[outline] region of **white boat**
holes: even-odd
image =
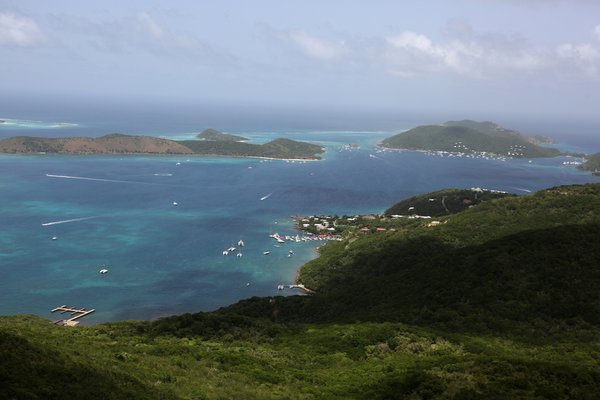
[[[223,251],[222,255],[223,253],[223,256],[228,256],[229,252],[228,254],[228,251]]]
[[[228,248],[227,251],[232,252],[236,251],[236,248],[232,246]]]
[[[53,236],[52,239],[52,240],[56,240],[59,238],[57,236]]]
[[[263,254],[265,255],[269,255],[270,253],[270,251],[264,251]]]
[[[241,253],[239,253],[236,255],[238,258],[243,256],[243,254]]]
[[[108,273],[108,269],[104,268],[102,269],[100,269],[99,272],[100,274],[104,274]]]
[[[174,201],[172,204],[174,205],[172,206],[178,206],[178,203]]]
[[[243,241],[244,240],[239,240],[238,242],[238,246],[243,247],[245,245]]]

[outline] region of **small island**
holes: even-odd
[[[482,122],[467,120],[462,121],[449,121],[439,125],[423,125],[385,139],[381,142],[381,146],[390,149],[399,149],[423,151],[437,151],[467,154],[491,154],[499,156],[517,158],[552,157],[562,155],[558,149],[539,146],[540,137],[529,138],[514,130],[504,128],[492,122]]]
[[[201,140],[211,141],[232,142],[244,142],[250,139],[240,136],[231,134],[224,133],[214,129],[208,128],[203,131],[195,137]]]
[[[182,140],[178,141],[148,136],[134,136],[115,133],[95,138],[86,137],[52,138],[33,137],[21,136],[0,140],[0,153],[43,154],[75,154],[79,155],[92,154],[124,154],[185,155],[211,155],[241,157],[256,157],[280,159],[291,159],[314,160],[320,159],[320,154],[324,152],[325,148],[319,145],[282,138],[275,139],[262,145],[229,140]]]

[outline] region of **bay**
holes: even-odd
[[[524,194],[552,186],[600,181],[598,177],[562,164],[568,158],[495,160],[435,156],[421,152],[379,151],[375,144],[394,132],[342,131],[240,132],[259,143],[281,136],[314,142],[328,147],[323,161],[303,162],[215,157],[0,155],[0,314],[30,313],[52,318],[49,309],[64,304],[98,310],[83,320],[86,324],[127,319],[150,319],[171,314],[212,310],[252,296],[280,295],[276,285],[292,283],[299,267],[316,256],[315,247],[322,242],[287,243],[277,249],[269,235],[275,233],[296,235],[290,215],[330,214],[349,215],[380,212],[397,201],[416,194],[451,187],[480,187]],[[223,256],[222,251],[244,240],[243,257]],[[360,144],[360,150],[342,150],[346,143]],[[104,264],[110,272],[104,275],[97,273]]]

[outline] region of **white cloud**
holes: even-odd
[[[347,51],[344,42],[333,42],[314,37],[302,31],[295,31],[290,33],[289,32],[289,37],[293,42],[293,43],[299,47],[306,56],[317,59],[324,60],[332,60],[337,59],[344,55]]]
[[[600,50],[589,43],[576,44],[566,43],[557,47],[556,52],[558,58],[564,63],[564,67],[569,69],[571,72],[578,71],[583,71],[588,76],[598,78],[600,70]]]
[[[345,40],[333,41],[310,35],[303,31],[286,32],[284,37],[303,52],[304,56],[329,63],[337,63],[336,67],[343,69],[384,71],[401,77],[408,78],[430,74],[450,74],[481,78],[495,77],[510,74],[527,74],[547,68],[552,64],[552,51],[532,47],[524,38],[515,35],[511,36],[496,34],[481,34],[476,32],[466,23],[462,21],[458,30],[454,25],[439,39],[435,40],[424,33],[412,31],[405,31],[382,38],[359,38],[349,37]]]
[[[0,13],[0,45],[23,47],[32,46],[37,44],[42,41],[43,37],[42,33],[37,24],[33,19],[16,15],[11,13]]]
[[[451,38],[445,42],[436,43],[426,35],[408,31],[386,38],[387,47],[382,57],[387,64],[390,71],[401,76],[408,77],[429,72],[447,72],[484,77],[501,73],[508,73],[534,71],[544,67],[546,63],[543,53],[535,49],[531,49],[523,39],[507,37],[499,35],[477,35],[466,29],[463,33],[469,32],[468,36],[463,34],[460,39]]]
[[[558,56],[563,59],[571,59],[583,62],[593,62],[600,59],[600,51],[594,47],[590,44],[586,43],[575,45],[568,43],[558,46],[557,51]]]

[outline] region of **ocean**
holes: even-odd
[[[0,155],[0,315],[33,314],[57,320],[48,310],[63,304],[97,310],[81,321],[85,324],[131,319],[152,319],[172,314],[214,310],[245,298],[295,293],[277,291],[277,285],[292,283],[300,266],[317,256],[314,248],[323,242],[288,242],[277,248],[270,234],[297,235],[290,216],[322,214],[350,215],[380,212],[401,199],[420,193],[451,187],[479,187],[525,194],[552,186],[600,181],[598,177],[562,164],[568,158],[493,160],[433,156],[422,152],[380,151],[375,144],[398,130],[365,131],[274,128],[265,122],[269,129],[261,130],[258,123],[248,129],[228,129],[232,133],[246,135],[258,144],[280,136],[322,144],[327,148],[323,161],[301,162],[198,156],[100,156]],[[134,131],[135,121],[86,118],[46,119],[49,124],[0,127],[0,137],[28,134],[43,136],[86,136],[117,131],[179,138],[192,137],[193,127],[182,123],[173,127],[168,118],[161,124],[154,121],[152,130],[143,126]],[[582,140],[570,141],[567,134],[559,145],[572,150],[586,151],[600,144]],[[243,257],[221,255],[230,246],[238,247]],[[360,144],[360,150],[342,150],[343,144]],[[53,127],[57,121],[78,125]],[[110,271],[106,274],[98,274],[103,265]],[[243,249],[236,245],[239,240],[246,242]],[[397,129],[411,128],[410,121]]]

